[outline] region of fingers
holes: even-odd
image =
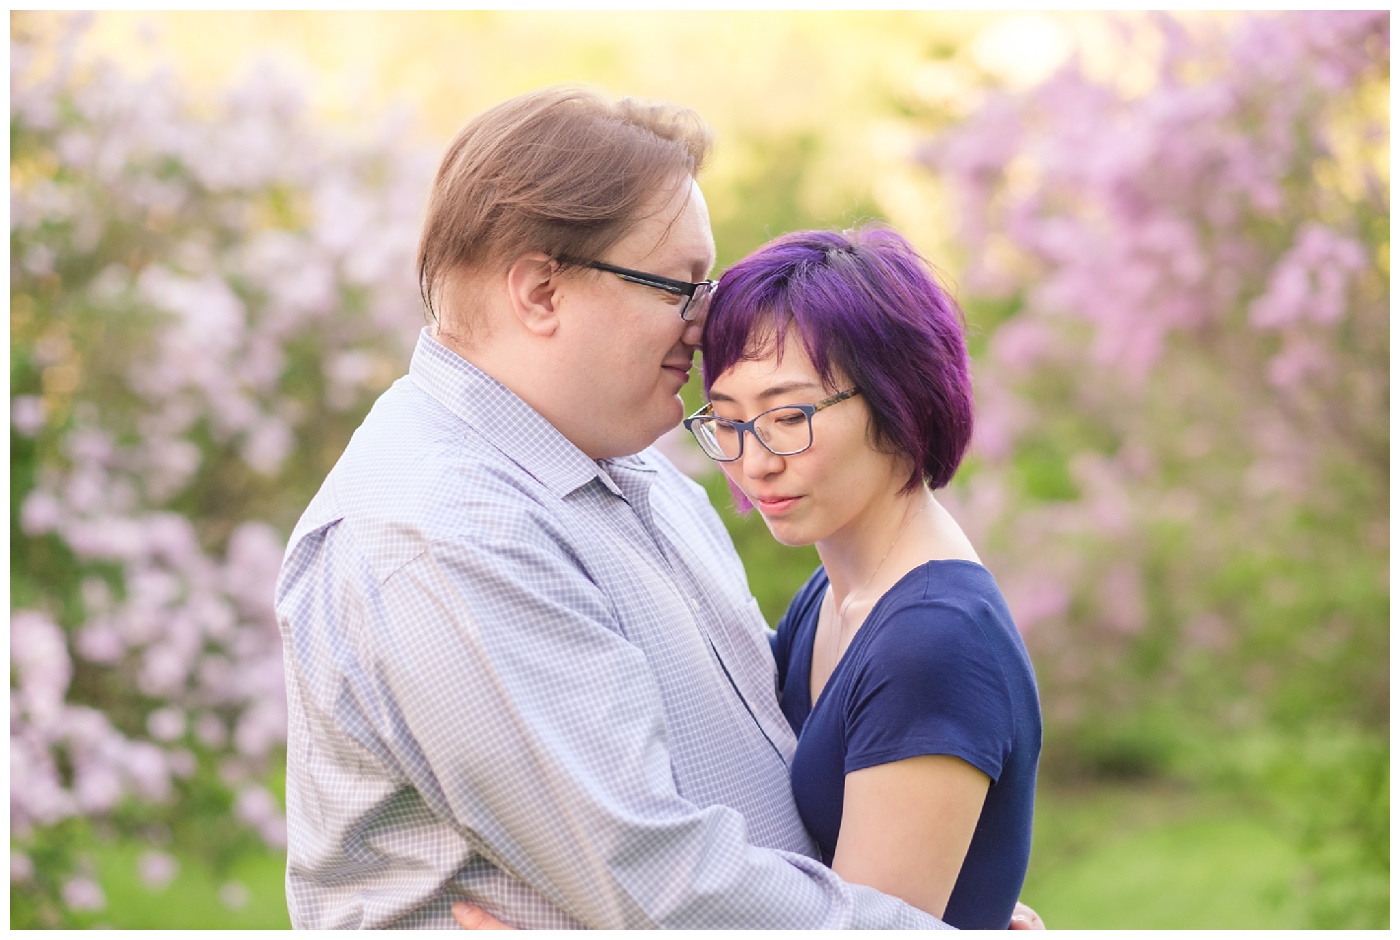
[[[1034,930],[1046,930],[1045,924],[1035,911],[1019,901],[1014,910],[1009,927],[1011,929]]]
[[[480,929],[486,915],[480,909],[461,903],[454,903],[451,908],[454,917],[462,928],[467,930]]]
[[[457,902],[452,905],[452,913],[461,927],[468,930],[509,930],[514,929],[496,919],[481,909],[462,902]]]

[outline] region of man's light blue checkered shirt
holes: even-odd
[[[303,928],[452,927],[451,901],[473,900],[515,926],[534,928],[938,927],[936,919],[872,890],[845,884],[818,863],[789,793],[788,767],[795,741],[774,697],[774,669],[761,617],[729,538],[701,489],[654,451],[598,463],[588,458],[515,395],[432,339],[424,330],[407,375],[381,397],[301,519],[289,545],[276,595],[288,675],[288,900],[293,924]]]

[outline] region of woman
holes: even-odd
[[[906,241],[890,230],[872,228],[851,233],[803,232],[780,237],[728,270],[714,291],[703,340],[703,377],[709,403],[684,423],[726,474],[741,512],[757,508],[779,542],[816,545],[822,564],[796,596],[773,638],[782,708],[800,738],[791,772],[797,805],[827,864],[845,879],[893,894],[962,928],[1044,928],[1036,912],[1016,903],[1028,862],[1041,721],[1032,667],[998,588],[959,527],[932,495],[953,477],[972,433],[972,398],[959,312]],[[506,926],[480,909],[458,904],[453,911],[464,928],[495,929]]]
[[[728,270],[715,292],[703,341],[703,375],[709,403],[685,423],[707,454],[720,463],[742,512],[756,507],[777,540],[790,545],[815,544],[822,564],[793,599],[774,641],[783,709],[799,738],[791,776],[799,811],[828,863],[842,878],[881,889],[963,928],[1007,928],[1026,872],[1041,729],[1032,666],[997,585],[958,525],[933,495],[953,477],[972,434],[972,397],[960,313],[911,246],[892,230],[869,228],[851,233],[805,232],[782,236]]]

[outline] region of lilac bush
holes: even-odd
[[[929,141],[920,159],[945,181],[959,208],[959,245],[968,252],[959,277],[978,344],[979,430],[967,482],[953,494],[988,544],[1039,668],[1052,758],[1126,771],[1153,762],[1152,738],[1325,719],[1383,728],[1388,716],[1389,15],[1375,10],[1124,21],[1116,59],[1095,70],[1077,57],[1029,91],[992,91],[966,118]],[[1119,80],[1148,69],[1150,81]]]
[[[1126,21],[1111,62],[1072,60],[1043,84],[1022,92],[991,92],[965,119],[929,141],[921,160],[945,181],[960,211],[961,284],[975,335],[979,430],[955,510],[976,528],[1035,658],[1046,720],[1043,778],[1166,775],[1232,788],[1293,842],[1303,863],[1296,890],[1313,927],[1380,927],[1389,917],[1389,13],[1367,11],[1277,13]]]
[[[280,641],[270,602],[286,534],[375,395],[403,370],[421,312],[411,256],[433,156],[405,145],[403,120],[374,122],[352,137],[318,129],[294,78],[262,65],[215,104],[191,101],[166,71],[137,80],[84,52],[80,19],[59,43],[41,41],[20,22],[11,40],[11,801],[12,879],[16,924],[57,926],[73,911],[101,909],[103,892],[76,859],[54,861],[55,833],[74,820],[153,843],[142,869],[152,885],[170,881],[175,863],[162,849],[174,829],[215,817],[211,852],[247,837],[275,848],[286,843],[279,784],[286,728]]]

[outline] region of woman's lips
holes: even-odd
[[[751,500],[764,516],[780,515],[792,508],[801,497],[781,497],[759,498],[755,497]]]

